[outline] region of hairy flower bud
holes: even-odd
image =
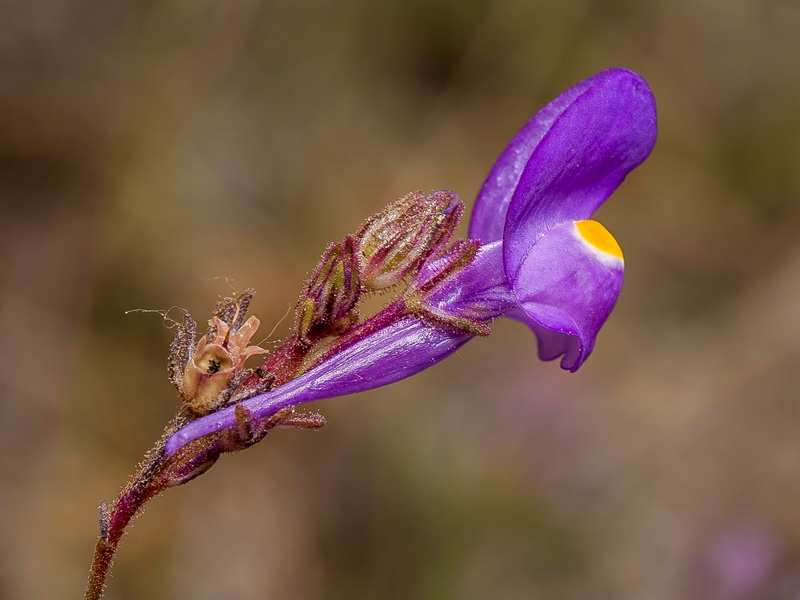
[[[361,286],[354,240],[348,235],[342,243],[329,246],[307,282],[296,309],[296,335],[305,342],[337,332],[351,325],[355,316],[354,309],[359,298]]]
[[[438,252],[451,237],[463,212],[463,205],[454,192],[442,190],[427,195],[420,191],[410,193],[396,201],[366,222],[356,235],[359,245],[359,257],[362,285],[369,290],[380,290],[396,284],[415,272],[426,259]]]

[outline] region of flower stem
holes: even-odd
[[[147,454],[128,484],[122,489],[109,510],[104,502],[100,508],[100,534],[96,543],[84,600],[100,600],[103,594],[105,583],[113,558],[126,527],[146,502],[171,485],[169,478],[159,477],[169,459],[164,452],[165,442],[173,433],[193,419],[187,411],[181,411],[168,425],[157,443]]]
[[[96,543],[84,600],[98,600],[102,598],[106,580],[117,549],[127,526],[148,501],[166,489],[189,481],[211,467],[221,453],[242,449],[260,440],[266,432],[277,425],[317,428],[325,422],[318,417],[293,417],[290,413],[263,424],[261,431],[251,431],[246,410],[242,414],[243,431],[211,436],[191,442],[169,458],[164,451],[166,442],[172,434],[199,416],[188,408],[183,408],[167,427],[159,440],[147,454],[128,484],[123,488],[109,509],[104,502],[100,508],[100,534]],[[273,374],[275,385],[281,385],[361,339],[409,315],[405,300],[399,298],[357,327],[343,334],[330,344],[320,349],[304,344],[297,337],[292,337],[275,349],[262,365],[262,369]]]

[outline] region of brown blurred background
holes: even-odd
[[[109,599],[401,599],[800,598],[800,131],[800,3],[790,0],[523,1],[411,0],[391,2],[302,0],[3,0],[0,4],[0,408],[0,599],[81,598],[96,533],[99,501],[112,499],[177,406],[164,362],[172,333],[157,314],[127,314],[127,309],[183,307],[203,321],[219,297],[251,286],[259,290],[253,308],[273,342],[287,332],[289,307],[320,251],[398,195],[414,189],[453,188],[469,205],[497,154],[534,111],[566,87],[609,66],[625,66],[646,76],[659,101],[660,137],[655,152],[600,212],[626,251],[627,278],[622,297],[586,367],[573,376],[535,358],[535,341],[518,323],[498,322],[493,335],[411,380],[361,395],[317,403],[331,423],[320,432],[280,431],[245,453],[225,458],[205,476],[156,500],[132,528],[117,556]]]

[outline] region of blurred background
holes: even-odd
[[[517,129],[543,104],[575,82],[613,65],[635,69],[650,82],[659,104],[660,138],[652,157],[627,180],[599,215],[625,248],[626,288],[588,363],[574,376],[539,360],[528,330],[510,320],[428,372],[384,389],[316,404],[331,422],[319,432],[281,430],[245,453],[225,457],[206,475],[157,499],[133,525],[116,559],[108,593],[109,599],[368,599],[611,598],[800,599],[800,238],[800,4],[791,0],[522,1],[410,0],[393,2],[302,0],[3,0],[0,4],[0,498],[0,599],[80,598],[97,532],[97,505],[113,498],[178,406],[164,369],[172,333],[159,315],[126,310],[184,307],[202,323],[220,297],[254,286],[266,346],[285,335],[299,286],[323,249],[390,201],[410,190],[452,188],[470,205],[490,166]]]

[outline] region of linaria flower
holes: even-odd
[[[310,401],[364,391],[406,378],[442,360],[475,336],[488,333],[488,323],[502,315],[522,321],[535,332],[542,360],[561,358],[561,368],[575,372],[592,352],[597,334],[613,308],[623,283],[623,255],[611,233],[590,217],[631,171],[649,155],[656,139],[656,116],[653,95],[643,79],[628,70],[610,69],[584,81],[564,92],[540,111],[516,135],[494,165],[477,198],[469,228],[470,241],[457,243],[428,257],[411,276],[409,288],[402,299],[351,330],[309,370],[267,392],[255,396],[191,422],[171,437],[165,451],[171,455],[188,442],[207,434],[235,427],[244,410],[250,419],[265,420],[282,409]]]

